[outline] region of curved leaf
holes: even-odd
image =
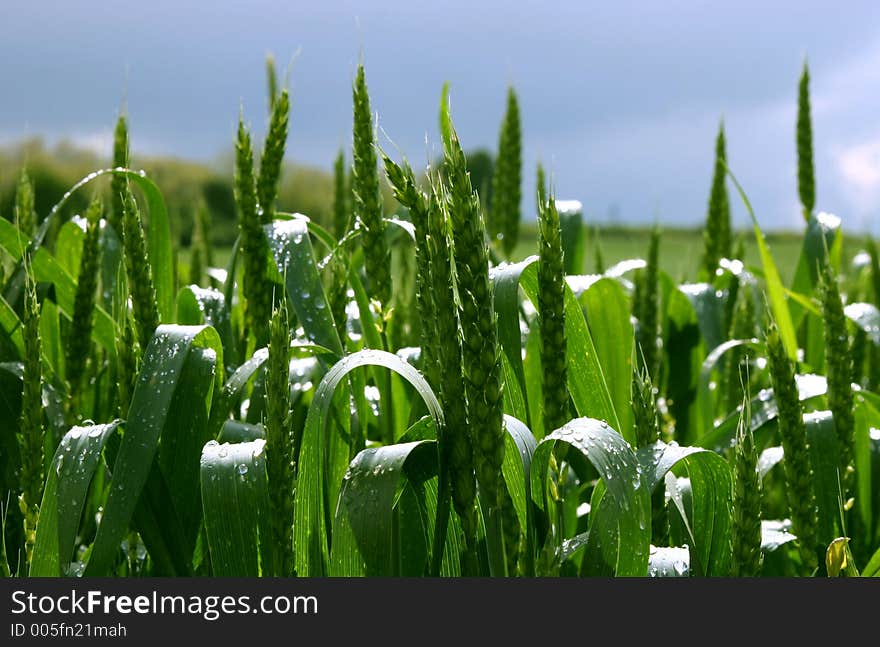
[[[53,457],[45,485],[36,535],[36,542],[29,573],[30,577],[56,577],[67,574],[69,564],[75,548],[77,535],[89,487],[100,462],[102,452],[109,437],[115,432],[121,421],[115,421],[108,424],[88,426],[74,426],[62,439]]]
[[[288,298],[308,338],[315,343],[330,349],[339,357],[343,354],[342,345],[328,305],[327,298],[317,267],[309,234],[307,221],[301,217],[288,220],[275,221],[263,227],[279,273],[285,284]]]
[[[181,288],[177,296],[177,303],[178,323],[185,325],[210,325],[218,332],[223,346],[227,372],[237,365],[236,357],[238,357],[235,337],[232,328],[230,310],[222,291],[212,288],[202,288],[196,285],[189,285]]]
[[[430,452],[432,458],[436,460],[436,441],[424,440],[362,450],[352,461],[345,475],[336,510],[333,528],[333,545],[329,575],[334,576],[387,576],[400,574],[400,545],[394,531],[394,509],[395,497],[405,476],[404,467],[409,457],[420,449]]]
[[[786,293],[773,257],[747,196],[732,172],[728,167],[727,172],[733,182],[742,201],[751,219],[762,265],[770,306],[784,346],[791,360],[796,362],[798,347],[792,315],[786,297]],[[797,292],[805,292],[802,290],[793,290]]]
[[[493,288],[495,308],[497,315],[498,336],[502,350],[512,369],[524,398],[528,404],[528,397],[522,357],[522,332],[520,324],[520,309],[519,286],[522,273],[531,265],[539,261],[538,256],[533,255],[517,263],[500,265],[489,270]]]
[[[537,442],[528,427],[521,421],[509,415],[504,415],[504,421],[506,449],[502,466],[502,473],[522,530],[526,538],[526,546],[523,556],[525,560],[525,573],[534,575],[534,550],[535,544],[530,472],[532,459],[537,447]]]
[[[697,443],[700,447],[704,447],[720,453],[733,446],[741,409],[741,405],[716,427],[698,438]],[[751,411],[750,426],[753,433],[778,416],[778,409],[772,389],[762,389],[750,402],[749,406]],[[795,379],[800,401],[803,402],[825,394],[827,390],[827,382],[824,376],[813,374],[796,374]]]
[[[730,534],[732,491],[732,473],[726,461],[716,453],[697,447],[683,447],[673,443],[667,444],[660,441],[637,451],[643,474],[651,491],[666,480],[679,463],[687,472],[691,490],[689,506],[682,501],[673,502],[684,509],[686,525],[691,538],[688,544],[690,552],[689,568],[697,575],[718,576],[729,576],[730,560]]]
[[[613,428],[620,428],[620,423],[599,358],[580,306],[571,289],[566,285],[565,296],[565,334],[567,345],[568,385],[575,408],[580,416],[591,417],[607,421]],[[525,292],[537,309],[538,297],[537,266],[531,263],[522,273],[520,282]],[[635,436],[625,438],[631,443],[635,445]]]
[[[626,294],[618,281],[611,278],[603,278],[590,286],[585,292],[581,300],[585,307],[588,327],[596,348],[598,360],[604,374],[617,415],[620,427],[614,427],[626,438],[634,437],[631,397],[633,367],[632,363],[634,342],[634,333],[630,315],[631,310]]]
[[[592,520],[584,561],[587,573],[608,569],[618,576],[644,576],[647,566],[650,541],[650,501],[648,491],[642,480],[641,468],[635,454],[623,437],[602,421],[589,418],[577,418],[549,434],[538,444],[533,457],[530,471],[532,499],[540,509],[547,510],[547,478],[551,453],[559,443],[580,453],[596,468],[607,490],[602,499],[605,511],[594,509],[597,519]]]
[[[327,572],[329,564],[329,523],[326,517],[328,502],[334,500],[334,491],[338,489],[342,474],[337,473],[339,462],[337,457],[329,457],[325,429],[336,388],[353,369],[365,366],[380,366],[394,371],[409,382],[423,400],[438,430],[443,430],[444,420],[442,410],[430,387],[418,371],[394,354],[377,350],[363,350],[341,359],[327,372],[316,389],[306,420],[302,442],[295,504],[296,510],[294,529],[296,550],[295,560],[297,573],[302,576],[321,576]],[[343,467],[349,463],[346,456]]]
[[[204,511],[204,523],[214,576],[233,577],[253,577],[274,572],[272,566],[271,532],[269,518],[269,501],[265,454],[265,439],[232,444],[209,441],[203,448],[200,460],[200,480],[201,500]]]
[[[765,345],[757,339],[748,339],[730,340],[723,343],[713,349],[703,362],[700,372],[697,394],[698,409],[701,417],[697,427],[701,432],[713,428],[715,421],[715,407],[713,403],[712,388],[712,374],[722,357],[730,350],[744,346],[762,349]]]
[[[152,468],[162,430],[176,421],[169,419],[176,397],[185,402],[210,401],[212,389],[202,394],[193,384],[185,384],[180,380],[186,368],[203,374],[211,358],[222,361],[222,347],[217,333],[208,326],[160,325],[145,352],[128,415],[128,423],[112,470],[113,474],[102,517],[85,573],[89,575],[106,574],[112,566],[120,540],[128,528],[149,479],[153,481],[150,492],[162,499],[161,471]],[[173,516],[160,525],[160,530],[179,533],[175,542],[167,542],[177,553],[177,567],[184,566],[190,561],[186,545],[178,545],[182,532],[172,519],[177,512],[172,502],[167,501],[160,510],[153,510],[153,515],[164,514]],[[192,350],[198,354],[197,367],[186,367]],[[213,379],[222,381],[222,370],[215,370]],[[143,505],[156,504],[156,498],[146,497]],[[176,394],[181,385],[186,392]],[[204,386],[204,380],[197,380],[198,386]],[[187,510],[186,515],[192,515],[192,510]]]

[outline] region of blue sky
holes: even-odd
[[[402,150],[416,165],[437,152],[437,102],[444,80],[451,83],[453,116],[466,148],[495,147],[507,84],[514,84],[520,97],[524,139],[525,211],[531,215],[534,166],[539,159],[551,170],[559,197],[582,200],[589,219],[606,220],[613,211],[621,221],[696,224],[703,220],[710,181],[715,131],[722,115],[728,131],[728,159],[766,228],[798,226],[794,136],[796,86],[804,57],[811,63],[817,176],[817,208],[839,214],[850,231],[870,227],[880,214],[880,3],[873,2],[613,2],[424,2],[397,0],[362,2],[180,2],[6,2],[0,27],[0,143],[40,134],[50,141],[66,138],[101,151],[109,150],[113,121],[124,98],[130,117],[134,151],[213,160],[229,149],[240,106],[256,131],[262,131],[266,120],[263,58],[270,50],[288,74],[293,99],[288,159],[329,168],[338,147],[350,145],[351,83],[360,55],[365,63],[373,108],[392,143],[382,136],[383,147]],[[734,201],[736,223],[745,224],[745,211]]]

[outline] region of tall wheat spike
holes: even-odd
[[[140,346],[145,351],[159,323],[159,315],[151,265],[149,259],[138,206],[129,186],[126,185],[123,200],[123,239],[125,264],[134,315]]]
[[[14,212],[14,220],[22,234],[29,239],[33,237],[36,232],[37,225],[37,221],[35,209],[35,201],[34,186],[25,168],[23,168],[20,173],[15,197]]]
[[[385,223],[383,215],[371,110],[363,65],[359,65],[353,89],[354,118],[353,139],[353,173],[355,213],[363,228],[363,244],[365,269],[370,296],[386,307],[390,304],[392,286],[390,252],[385,236]]]
[[[81,380],[91,348],[91,338],[101,250],[99,242],[100,232],[100,222],[103,206],[99,200],[93,200],[86,213],[87,229],[84,239],[74,305],[74,312],[67,347],[66,377],[70,386],[71,402],[76,404],[81,385]]]
[[[766,335],[767,354],[771,380],[778,409],[778,427],[784,453],[783,464],[785,479],[786,496],[794,533],[798,538],[799,551],[807,575],[817,566],[817,512],[813,487],[813,476],[802,409],[795,380],[794,367],[783,346],[776,324],[771,322]]]
[[[284,88],[274,102],[269,127],[264,146],[257,182],[257,199],[259,206],[262,210],[262,223],[270,223],[274,219],[275,211],[275,203],[288,134],[290,103],[288,91]]]
[[[732,507],[731,541],[733,554],[732,565],[732,577],[754,577],[759,575],[762,567],[761,536],[761,518],[762,500],[761,481],[757,468],[758,456],[750,425],[751,416],[748,398],[744,398],[743,411],[738,425],[734,455],[734,489]]]
[[[243,264],[243,291],[245,299],[245,312],[247,324],[257,341],[257,346],[263,346],[268,340],[269,325],[272,309],[272,293],[267,270],[268,244],[257,209],[257,199],[253,165],[253,154],[250,135],[240,118],[236,143],[235,193],[239,214],[239,223]]]
[[[423,369],[430,383],[436,386],[439,382],[439,367],[437,363],[439,338],[436,328],[436,313],[434,309],[434,302],[429,292],[432,285],[430,256],[428,249],[428,223],[429,197],[418,187],[412,167],[405,161],[399,166],[383,153],[383,161],[388,179],[393,189],[395,197],[399,203],[409,210],[410,217],[415,229],[416,267],[416,306],[419,322],[419,338],[422,356]]]
[[[540,313],[542,384],[545,428],[549,431],[562,427],[569,418],[568,411],[570,398],[567,383],[567,350],[565,332],[565,290],[564,257],[559,216],[552,190],[544,201],[540,197],[545,194],[543,187],[539,187],[539,202],[538,206],[539,226],[538,304]]]
[[[441,401],[446,420],[446,455],[450,473],[453,505],[460,519],[468,549],[473,550],[476,540],[477,525],[476,506],[476,487],[473,449],[467,414],[465,386],[462,376],[462,349],[457,305],[455,299],[455,278],[451,255],[449,236],[449,217],[446,207],[445,189],[435,178],[429,198],[427,247],[430,263],[431,289],[426,292],[433,302],[433,309],[436,314],[436,325],[438,345],[437,351]]]
[[[36,539],[36,530],[39,517],[39,510],[43,492],[45,431],[43,423],[42,382],[42,353],[39,326],[41,308],[37,297],[35,284],[30,265],[26,264],[23,322],[24,358],[23,367],[23,386],[19,424],[20,434],[20,451],[22,464],[20,473],[21,493],[19,505],[24,521],[25,544],[27,561],[30,563]]]
[[[518,101],[514,89],[510,87],[507,94],[507,106],[499,137],[499,146],[493,177],[489,232],[494,237],[501,237],[503,248],[508,257],[513,253],[518,241],[521,216],[521,128]]]
[[[805,60],[799,83],[798,94],[798,109],[796,134],[798,169],[798,191],[805,219],[809,220],[815,205],[815,185],[810,98],[809,89],[810,78],[808,66]]]
[[[283,305],[275,311],[271,323],[268,364],[266,371],[266,414],[267,466],[270,485],[270,500],[272,511],[273,542],[278,551],[277,563],[281,572],[276,575],[289,576],[293,573],[293,508],[295,480],[290,414],[289,358],[290,348],[290,335],[286,309]]]
[[[120,238],[123,236],[124,198],[127,191],[127,181],[124,176],[114,174],[111,179],[111,209],[107,219],[109,223]],[[114,168],[126,168],[130,167],[129,152],[129,139],[127,121],[124,113],[120,113],[116,123],[114,133],[113,164]]]
[[[845,494],[852,483],[851,475],[853,468],[854,438],[854,400],[851,381],[852,375],[852,361],[846,319],[835,273],[829,262],[822,264],[820,275],[820,288],[824,328],[826,377],[828,385],[828,405],[833,414],[840,456],[840,466],[841,484]]]
[[[715,153],[715,163],[704,235],[704,252],[703,267],[710,281],[714,276],[715,271],[721,258],[729,258],[731,254],[731,230],[729,197],[726,184],[726,142],[723,121],[719,126],[716,142]]]
[[[468,420],[472,435],[476,476],[482,493],[491,507],[496,508],[501,504],[500,491],[504,487],[501,471],[505,448],[502,424],[502,397],[501,366],[494,306],[494,296],[489,279],[489,258],[485,227],[478,197],[471,184],[466,164],[466,159],[453,125],[446,112],[441,124],[445,151],[445,169],[449,184],[446,206],[451,222],[453,249],[459,297],[461,301],[460,318],[463,339],[462,352]]]

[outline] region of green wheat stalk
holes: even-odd
[[[457,303],[454,294],[455,283],[449,237],[449,216],[446,209],[445,189],[437,180],[433,183],[428,206],[428,227],[427,246],[430,263],[431,289],[426,293],[433,299],[433,309],[436,314],[437,348],[440,398],[446,421],[446,457],[449,470],[453,506],[460,519],[463,532],[469,552],[473,552],[476,542],[477,523],[476,506],[476,484],[474,470],[474,455],[465,403],[465,386],[462,376],[462,352]]]
[[[817,567],[817,511],[812,483],[813,477],[808,449],[806,429],[803,419],[803,413],[796,385],[794,367],[783,346],[775,323],[771,323],[766,334],[766,342],[771,381],[778,408],[778,428],[784,454],[783,464],[786,487],[786,497],[792,522],[793,532],[798,537],[799,551],[807,575]]]
[[[436,316],[433,299],[429,291],[433,283],[431,277],[431,265],[428,247],[428,225],[429,197],[418,187],[412,167],[405,160],[401,167],[383,154],[383,161],[387,177],[393,189],[394,196],[401,205],[408,209],[415,231],[416,273],[416,310],[419,321],[419,333],[423,370],[430,384],[435,385],[439,384],[438,348],[440,341],[436,328]]]
[[[113,173],[111,180],[111,209],[107,219],[109,223],[119,237],[123,237],[124,201],[124,197],[128,190],[128,183],[126,177]],[[113,164],[114,168],[128,168],[130,164],[129,157],[129,140],[127,122],[124,112],[119,114],[114,133]]]
[[[813,151],[811,115],[809,88],[810,79],[808,66],[805,60],[799,83],[798,96],[798,108],[796,134],[798,167],[798,191],[804,214],[805,219],[809,220],[815,205],[815,185]]]
[[[43,425],[41,342],[39,327],[41,308],[36,295],[36,285],[28,263],[26,267],[23,320],[24,361],[23,366],[23,386],[20,417],[19,421],[21,466],[20,477],[21,493],[19,505],[24,521],[25,544],[27,561],[30,563],[35,542],[35,536],[43,490],[44,476],[44,451],[45,433]]]
[[[746,378],[743,363],[749,359],[749,350],[739,346],[730,350],[724,368],[722,387],[728,410],[732,410],[742,401],[743,393],[742,386]],[[750,286],[744,283],[739,287],[732,317],[730,339],[752,339],[755,335],[755,326],[756,318],[754,304]]]
[[[123,202],[123,242],[125,263],[134,316],[141,348],[145,351],[159,323],[159,315],[152,270],[148,255],[138,206],[128,184],[126,184]]]
[[[117,411],[120,418],[127,418],[137,377],[140,357],[140,351],[135,332],[135,326],[130,315],[126,313],[120,325],[121,335],[116,338],[117,362]]]
[[[750,408],[747,396],[743,401],[743,408],[738,424],[734,457],[734,476],[732,509],[731,542],[733,559],[731,564],[733,577],[755,577],[760,574],[762,563],[761,540],[761,517],[762,497],[760,476],[757,469],[758,455],[750,425]]]
[[[294,463],[295,458],[291,432],[289,370],[290,335],[286,308],[282,306],[275,311],[271,321],[266,376],[266,415],[267,465],[270,487],[270,498],[272,513],[273,542],[278,550],[279,575],[286,577],[293,574],[293,497],[295,484]]]
[[[510,86],[507,95],[507,105],[499,136],[498,152],[492,180],[492,201],[489,222],[490,234],[495,238],[501,236],[503,249],[508,257],[512,254],[518,241],[521,216],[520,204],[521,198],[521,129],[519,108],[515,90]]]
[[[846,319],[836,277],[829,262],[822,264],[820,272],[820,287],[824,328],[826,374],[828,387],[828,405],[833,415],[839,446],[841,483],[845,494],[849,488],[853,466],[854,438],[854,403],[851,380],[852,376],[852,359],[850,352]]]
[[[260,163],[259,175],[257,181],[257,201],[262,211],[262,223],[271,223],[275,214],[275,203],[288,133],[290,103],[288,91],[284,88],[274,102],[269,126]]]
[[[451,224],[454,260],[460,301],[460,320],[462,332],[462,360],[469,426],[472,434],[476,476],[481,492],[491,509],[497,509],[501,502],[500,491],[504,486],[501,471],[505,448],[502,424],[502,397],[501,366],[494,306],[494,297],[489,278],[489,258],[485,227],[478,196],[472,187],[466,164],[466,159],[448,112],[444,111],[442,126],[445,152],[445,168],[449,184],[446,204]]]
[[[340,149],[335,160],[333,178],[334,182],[333,209],[333,218],[334,234],[337,240],[341,240],[348,230],[350,225],[350,201],[349,196],[350,192],[347,182],[347,174],[344,151]]]
[[[659,440],[660,436],[659,418],[653,384],[642,355],[641,362],[635,363],[633,373],[631,389],[631,399],[634,417],[634,425],[638,447],[645,447]]]
[[[274,56],[271,54],[267,54],[265,67],[266,67],[267,90],[268,106],[270,114],[273,112],[278,94],[278,86],[277,75]]]
[[[36,232],[37,222],[35,208],[35,199],[34,186],[25,168],[23,168],[19,176],[15,197],[14,210],[14,220],[20,231],[27,239],[32,239]]]
[[[268,243],[257,208],[257,198],[255,186],[252,148],[250,135],[240,117],[236,141],[235,196],[239,214],[239,222],[242,258],[243,262],[243,292],[245,299],[245,312],[247,327],[253,332],[258,347],[265,345],[268,338],[268,331],[272,308],[272,293],[267,271]]]
[[[704,235],[704,252],[703,267],[710,280],[714,277],[716,269],[721,258],[730,257],[731,253],[731,230],[729,197],[726,184],[727,167],[726,162],[726,143],[723,122],[719,126],[715,149],[715,162]]]
[[[355,211],[363,229],[363,244],[365,269],[370,295],[385,307],[390,303],[392,286],[390,253],[385,236],[385,222],[382,216],[382,205],[372,118],[363,65],[359,65],[353,88],[354,123],[353,128],[353,186]]]
[[[74,406],[74,413],[78,413],[76,409],[77,397],[80,392],[82,378],[91,347],[91,338],[101,252],[100,243],[100,221],[104,205],[97,198],[90,205],[86,212],[87,230],[84,238],[75,298],[73,317],[68,338],[66,362],[66,374],[70,388],[71,402]]]
[[[568,421],[569,395],[567,384],[567,369],[564,305],[565,289],[564,256],[562,244],[560,222],[553,195],[551,191],[549,197],[538,204],[539,229],[538,304],[540,315],[540,324],[543,407],[545,429],[550,430],[560,428]],[[544,194],[544,188],[539,187],[539,197]]]

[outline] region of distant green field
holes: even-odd
[[[687,229],[671,229],[664,232],[661,239],[660,256],[661,269],[678,282],[696,280],[697,273],[703,248],[702,231]],[[647,250],[650,232],[647,228],[611,228],[599,231],[602,259],[607,267],[626,259],[643,258]],[[794,273],[801,247],[801,236],[793,232],[767,234],[767,240],[783,281],[789,283]],[[536,230],[533,223],[523,223],[520,241],[514,254],[514,259],[520,260],[537,252]],[[760,260],[752,232],[738,232],[744,238],[746,267],[760,268]],[[588,233],[583,274],[596,272],[595,245],[595,232]],[[226,267],[231,250],[227,248],[216,248],[214,263],[220,267]],[[846,258],[851,258],[858,250],[859,240],[851,238],[846,241]],[[180,270],[184,272],[188,269],[189,255],[187,248],[180,251]]]
[[[662,234],[660,250],[660,267],[676,281],[695,280],[703,249],[702,231],[687,229],[669,229]],[[649,228],[610,228],[599,231],[602,259],[607,267],[622,260],[634,258],[643,258],[647,251],[650,233]],[[769,245],[783,280],[788,282],[793,276],[801,246],[800,235],[793,233],[767,234]],[[534,227],[525,227],[516,254],[518,259],[538,252]],[[753,234],[749,232],[740,232],[744,239],[746,253],[745,264],[759,268],[760,262]],[[587,241],[584,273],[595,273],[595,234],[590,233]]]

